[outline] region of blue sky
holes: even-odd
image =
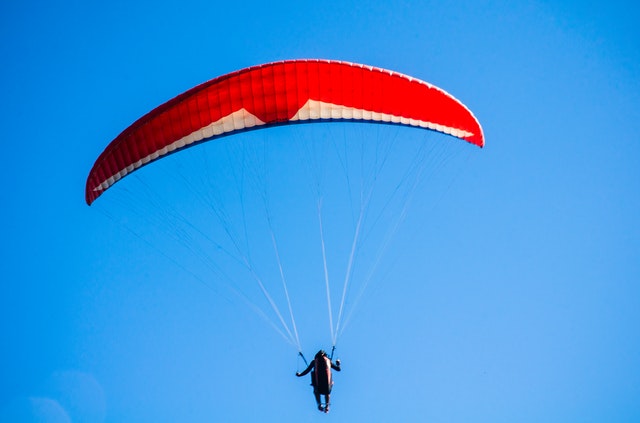
[[[428,2],[184,2],[16,2],[0,6],[3,147],[2,164],[0,270],[0,421],[50,422],[299,421],[330,419],[335,421],[540,422],[637,421],[640,417],[640,179],[640,42],[638,6],[630,2],[510,2],[488,1]],[[431,172],[413,199],[408,215],[337,345],[344,371],[337,375],[330,415],[317,413],[308,382],[292,376],[303,366],[290,345],[229,289],[232,284],[212,277],[163,231],[154,232],[154,214],[138,223],[127,212],[110,208],[125,191],[124,180],[89,208],[84,202],[84,182],[94,160],[112,138],[147,111],[196,84],[243,67],[281,59],[318,57],[363,63],[407,73],[443,88],[467,104],[483,125],[487,148],[454,150],[449,173]],[[302,254],[289,260],[304,352],[330,347],[321,270],[308,268]],[[294,135],[313,138],[352,133],[343,127],[310,129],[312,125],[289,132],[281,128],[239,136],[271,143],[275,155]],[[163,165],[140,170],[144,183],[168,184]],[[294,243],[303,229],[296,224],[280,225],[279,236]],[[188,154],[166,163],[170,171],[190,163]],[[207,157],[218,160],[229,143],[209,148]],[[397,134],[387,127],[367,134]],[[249,299],[260,305],[260,295]]]

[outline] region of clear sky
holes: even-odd
[[[119,1],[100,2],[24,0],[0,5],[0,120],[3,130],[0,174],[5,185],[0,194],[0,422],[320,421],[537,422],[627,422],[640,420],[640,56],[639,8],[634,2],[486,1],[329,1],[323,2]],[[288,132],[282,128],[231,137],[198,155],[176,154],[168,164],[141,169],[137,187],[120,182],[89,208],[84,201],[84,183],[92,164],[110,140],[140,116],[186,89],[219,75],[256,64],[291,58],[327,58],[363,63],[395,70],[436,84],[463,101],[481,121],[487,138],[484,150],[465,145],[452,154],[452,174],[428,171],[400,228],[337,344],[344,371],[337,375],[329,416],[317,412],[307,380],[293,377],[303,366],[294,349],[272,327],[273,317],[261,318],[248,303],[264,308],[249,276],[232,273],[229,281],[203,269],[167,231],[159,231],[152,200],[142,205],[148,214],[136,221],[117,199],[151,183],[166,188],[170,171],[191,166],[190,160],[221,160],[234,138],[240,146],[253,138],[270,145],[269,154],[285,153],[292,134],[324,143],[330,130],[351,137],[352,129],[304,126]],[[322,267],[307,266],[305,251],[296,249],[304,222],[281,220],[277,230],[284,247],[303,351],[309,357],[319,348],[331,348]],[[271,192],[271,201],[295,216],[302,215],[302,195],[293,195],[300,173],[287,174],[287,159],[269,171],[287,187]],[[234,223],[242,222],[231,189],[223,192]],[[233,283],[249,296],[246,303],[233,294]],[[339,296],[342,280],[335,276],[334,294]],[[396,136],[388,127],[374,134]],[[434,135],[427,142],[451,141]],[[355,272],[354,285],[366,279]]]

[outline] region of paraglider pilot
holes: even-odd
[[[314,388],[314,394],[318,408],[318,410],[328,413],[330,404],[330,395],[333,384],[331,368],[337,371],[341,371],[340,360],[336,360],[335,365],[327,355],[325,351],[320,350],[308,366],[303,372],[297,372],[296,376],[301,377],[311,372],[311,384]],[[325,395],[325,404],[321,404],[321,395]]]

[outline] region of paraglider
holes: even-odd
[[[301,377],[311,373],[311,384],[314,388],[313,392],[317,404],[318,410],[328,414],[330,407],[330,396],[333,385],[332,370],[341,371],[341,363],[338,359],[334,364],[324,350],[319,350],[311,362],[303,372],[297,372],[295,376]],[[321,394],[326,398],[324,403],[321,402]]]
[[[89,205],[116,182],[137,169],[166,155],[204,141],[245,130],[259,129],[270,126],[319,121],[355,120],[413,126],[445,133],[482,147],[484,139],[480,124],[466,106],[439,88],[414,78],[388,70],[346,62],[323,60],[290,60],[251,67],[216,78],[193,88],[151,111],[126,129],[111,142],[95,162],[86,182],[86,201]]]
[[[159,106],[136,121],[116,137],[97,158],[88,176],[85,188],[85,200],[89,206],[118,181],[146,165],[168,155],[204,142],[246,131],[282,125],[301,123],[352,121],[389,124],[426,129],[455,137],[479,147],[484,147],[484,136],[479,122],[466,106],[446,92],[426,82],[394,71],[347,62],[326,60],[288,60],[250,67],[218,77],[195,87]],[[340,361],[333,362],[321,349],[305,370],[295,374],[301,376],[311,373],[316,401],[320,411],[329,412],[333,370],[341,371]],[[294,331],[289,330],[258,274],[245,256],[237,260],[251,273],[279,319],[291,343],[301,352],[301,348],[274,235],[271,234]],[[336,344],[354,257],[364,210],[362,206],[350,251],[337,323],[333,323],[330,303],[328,308],[333,348]],[[324,238],[322,246],[327,296],[329,300],[329,279],[327,270]],[[325,395],[325,403],[321,403],[321,395]],[[322,237],[322,222],[320,218],[320,232]]]

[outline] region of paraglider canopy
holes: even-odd
[[[346,62],[323,60],[288,60],[246,68],[214,79],[193,88],[153,110],[138,120],[114,139],[97,159],[88,177],[85,192],[86,201],[89,205],[107,189],[120,179],[144,165],[164,156],[199,142],[241,131],[277,125],[318,121],[349,120],[407,125],[446,133],[481,147],[485,144],[482,129],[473,114],[460,102],[439,88],[410,76],[379,68]]]

